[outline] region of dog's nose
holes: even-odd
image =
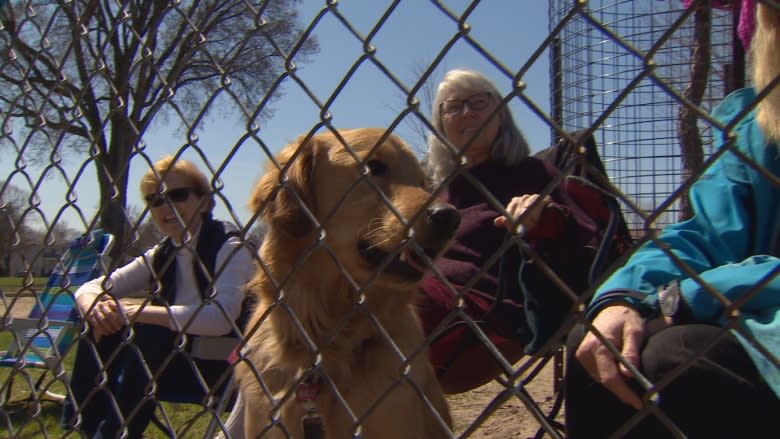
[[[458,211],[451,205],[443,203],[438,203],[428,208],[427,212],[428,216],[427,219],[437,231],[446,233],[452,235],[458,227],[461,219]]]

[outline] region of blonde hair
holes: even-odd
[[[750,45],[752,65],[753,83],[757,92],[763,91],[780,73],[780,12],[772,7],[759,3],[756,11],[757,25],[756,30]],[[756,114],[756,121],[766,136],[773,141],[780,141],[780,86],[776,86],[773,90],[758,103]]]
[[[148,170],[141,180],[140,187],[141,194],[144,196],[158,192],[162,183],[160,179],[172,174],[177,174],[187,179],[195,194],[200,197],[209,196],[209,203],[207,211],[211,212],[215,205],[208,178],[190,161],[183,159],[178,159],[172,155],[166,155],[153,164],[153,168]]]
[[[502,97],[495,85],[486,77],[480,73],[472,70],[460,69],[454,69],[447,73],[438,88],[433,104],[431,121],[435,131],[428,136],[428,149],[424,162],[430,182],[433,186],[437,186],[450,175],[457,165],[455,158],[457,152],[439,138],[444,136],[441,108],[444,92],[452,89],[456,89],[478,93],[488,93],[500,102]],[[530,155],[530,149],[526,140],[516,124],[509,108],[505,105],[501,105],[498,112],[494,117],[499,117],[500,123],[498,135],[491,149],[491,159],[502,161],[508,165],[513,165]]]

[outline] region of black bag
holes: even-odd
[[[534,154],[535,157],[548,161],[561,171],[566,171],[571,165],[572,171],[566,182],[566,189],[580,205],[594,220],[599,228],[605,232],[604,236],[612,236],[612,240],[606,243],[612,246],[608,254],[602,256],[609,260],[601,261],[601,266],[591,273],[591,282],[605,267],[607,261],[613,260],[631,247],[633,241],[620,207],[608,182],[608,176],[596,144],[595,139],[592,134],[583,139],[586,130],[578,130],[570,133],[569,137],[575,139],[575,143],[570,142],[564,137],[559,137],[555,144]],[[615,223],[608,223],[611,218]]]

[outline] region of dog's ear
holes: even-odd
[[[313,215],[315,213],[312,194],[312,188],[310,182],[314,164],[317,140],[314,136],[307,141],[302,137],[287,146],[277,155],[277,162],[281,168],[272,162],[268,165],[266,174],[258,181],[249,201],[249,206],[255,213],[261,210],[260,217],[268,221],[270,225],[291,235],[298,236],[314,230],[314,225],[306,211],[307,208]],[[281,170],[286,168],[286,180],[282,175]]]

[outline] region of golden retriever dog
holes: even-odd
[[[450,438],[451,419],[447,404],[429,361],[424,336],[413,304],[423,272],[449,243],[461,219],[454,208],[423,190],[424,176],[417,159],[401,139],[383,129],[365,128],[303,137],[283,149],[258,182],[249,204],[268,225],[260,251],[261,267],[249,286],[258,303],[247,329],[246,361],[239,363],[238,377],[245,406],[244,428],[248,438],[349,438],[356,434],[369,439]]]

